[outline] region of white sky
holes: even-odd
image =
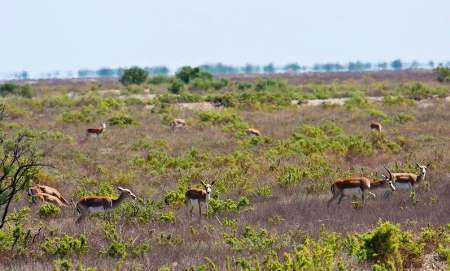
[[[450,1],[446,0],[316,0],[312,1],[294,0],[267,1],[263,0],[229,0],[225,1],[203,0],[166,0],[162,1],[142,0],[38,0],[0,0],[0,73],[24,70],[40,72],[86,68],[114,67],[136,65],[148,66],[166,65],[172,68],[187,64],[194,65],[219,62],[236,65],[297,62],[304,65],[320,62],[338,61],[343,62],[360,60],[367,61],[389,61],[395,59],[427,61],[431,59],[438,61],[450,61]]]

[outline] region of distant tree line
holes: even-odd
[[[78,74],[77,72],[79,78],[96,77],[120,77],[122,76],[125,69],[123,68],[109,68],[105,67],[97,70],[84,69],[78,70]],[[161,75],[166,76],[168,75],[170,71],[168,67],[164,66],[154,66],[150,67],[146,67],[142,68],[150,75],[153,76],[157,76]]]
[[[294,62],[283,65],[276,65],[272,62],[265,65],[259,65],[247,64],[240,66],[227,65],[222,63],[206,64],[199,66],[200,70],[216,75],[221,74],[259,74],[288,73],[311,72],[339,72],[348,71],[352,72],[365,71],[390,70],[417,69],[434,69],[439,65],[443,67],[450,67],[450,62],[435,64],[434,60],[423,63],[417,61],[405,62],[400,59],[396,59],[389,62],[382,62],[376,63],[357,61],[353,61],[346,63],[333,62],[319,63],[310,66],[304,65]],[[80,69],[75,73],[71,72],[65,73],[57,71],[51,73],[41,74],[38,78],[70,78],[74,77],[83,78],[94,78],[99,77],[103,78],[112,77],[121,77],[126,69],[121,67],[115,68],[104,67],[99,69]],[[148,66],[142,68],[147,72],[149,77],[162,76],[166,76],[171,73],[175,73],[181,69],[172,71],[166,66]],[[22,71],[7,75],[8,79],[25,80],[33,78],[27,71]]]

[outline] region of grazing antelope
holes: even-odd
[[[382,130],[382,125],[380,123],[376,122],[372,122],[370,125],[370,128],[379,132],[380,134]]]
[[[183,119],[175,119],[171,121],[170,125],[172,129],[181,128],[183,128],[187,126],[187,124],[185,120]]]
[[[386,186],[390,187],[392,190],[396,190],[392,183],[385,175],[383,180],[371,180],[365,177],[354,176],[354,177],[343,178],[336,181],[331,185],[331,191],[333,195],[331,199],[327,202],[327,207],[337,198],[339,198],[337,204],[340,204],[341,200],[346,196],[361,194],[362,203],[364,204],[365,200],[365,193],[367,193],[375,198],[376,196],[375,194],[369,191],[373,188],[376,189],[386,188]]]
[[[191,205],[191,207],[189,211],[191,217],[194,206],[194,204],[197,202],[199,209],[199,216],[201,220],[201,203],[204,202],[206,207],[206,216],[208,216],[208,202],[210,198],[213,184],[214,185],[215,181],[214,181],[210,184],[204,183],[202,180],[201,183],[205,189],[201,189],[193,188],[189,190],[185,193],[185,202],[186,206]]]
[[[397,189],[404,190],[414,190],[415,187],[421,182],[425,179],[427,172],[427,168],[432,164],[430,163],[425,166],[420,164],[416,162],[416,164],[419,169],[419,175],[412,173],[392,173],[386,166],[385,168],[388,173],[388,177],[390,181],[392,181]]]
[[[245,130],[245,131],[247,135],[256,136],[260,136],[261,134],[262,133],[258,130],[253,128],[249,128]]]
[[[48,194],[40,192],[36,192],[38,193],[33,194],[33,203],[35,203],[35,198],[37,198],[41,200],[42,202],[51,203],[57,205],[61,207],[67,207],[68,205],[62,202],[58,197]]]
[[[117,199],[113,199],[109,197],[96,196],[86,197],[79,200],[76,205],[76,209],[80,215],[76,221],[76,223],[81,222],[84,218],[90,214],[104,212],[115,208],[120,205],[123,200],[128,197],[131,197],[132,199],[136,199],[136,195],[128,189],[122,188],[123,187],[118,187],[120,194]]]
[[[90,136],[88,135],[93,135],[95,134],[97,138],[106,128],[106,124],[104,123],[103,122],[101,128],[88,128],[86,131],[86,137]]]
[[[28,194],[32,199],[32,203],[36,203],[35,200],[37,194],[46,194],[55,197],[61,202],[65,205],[66,205],[70,204],[68,202],[57,189],[45,185],[41,185],[40,184],[33,186],[28,189]]]

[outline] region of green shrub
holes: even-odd
[[[220,112],[214,111],[209,111],[201,112],[198,114],[201,122],[211,123],[213,125],[224,125],[225,127],[226,128],[234,130],[235,129],[245,129],[249,127],[248,124],[241,120],[240,116],[236,113],[231,111],[225,111],[225,110]]]
[[[234,96],[229,93],[225,93],[227,94],[212,96],[208,96],[206,99],[206,101],[226,107],[231,107],[235,106],[237,101],[235,100]]]
[[[122,258],[128,254],[127,252],[128,248],[126,244],[119,242],[113,242],[110,246],[107,252],[108,255],[112,257]]]
[[[193,80],[197,78],[208,79],[212,79],[212,75],[210,73],[203,71],[201,71],[199,67],[191,68],[193,67],[187,66],[183,66],[177,73],[176,71],[175,77],[180,80],[187,84],[188,83]]]
[[[450,82],[450,69],[449,67],[445,67],[441,65],[440,65],[434,69],[433,70],[433,71],[436,75],[436,79],[440,82]]]
[[[347,109],[360,108],[367,108],[369,105],[368,100],[363,95],[359,94],[353,94],[349,99],[345,101],[345,105]]]
[[[401,86],[396,90],[398,94],[402,95],[410,99],[419,100],[430,98],[434,95],[442,96],[446,96],[449,92],[448,88],[442,87],[435,87],[423,84],[423,83],[416,82],[414,83],[406,84]]]
[[[79,238],[75,238],[65,234],[62,238],[58,237],[51,238],[46,240],[41,244],[41,248],[43,249],[45,253],[49,255],[53,255],[62,257],[67,255],[78,254],[85,252],[88,248],[86,238],[82,233]]]
[[[39,211],[40,216],[45,217],[47,217],[58,214],[62,211],[61,210],[57,205],[47,203],[40,206]]]
[[[176,219],[175,214],[173,212],[169,211],[170,212],[162,213],[160,216],[160,221],[166,223],[174,224]]]
[[[33,91],[30,85],[19,85],[11,83],[0,84],[0,96],[15,95],[21,96],[27,98],[32,98],[33,94]]]
[[[404,123],[409,122],[415,120],[415,118],[414,116],[407,113],[402,113],[402,112],[393,116],[393,120],[396,122],[400,123]]]
[[[123,114],[117,114],[112,117],[108,120],[109,125],[112,126],[117,126],[124,127],[135,124],[135,122],[132,117],[128,116],[130,115],[125,114],[121,113]]]
[[[184,85],[182,81],[178,80],[173,80],[169,86],[167,90],[173,94],[178,94],[183,91],[184,87]]]
[[[270,234],[266,229],[255,230],[250,226],[246,226],[244,230],[241,234],[235,233],[234,234],[224,233],[224,239],[225,243],[229,245],[231,249],[238,252],[242,251],[253,252],[265,250],[269,248],[276,242],[277,236]]]
[[[387,268],[390,266],[395,266],[398,268],[408,267],[417,262],[422,255],[424,246],[413,239],[411,233],[406,231],[402,231],[398,225],[387,222],[382,222],[373,230],[361,235],[359,238],[359,245],[357,245],[356,252],[357,257],[362,261],[371,261]]]
[[[139,67],[132,67],[124,70],[123,74],[120,79],[120,82],[125,85],[135,84],[139,85],[145,82],[148,76],[148,72],[145,70]]]
[[[185,194],[179,191],[169,191],[171,192],[167,192],[164,197],[164,202],[166,205],[170,205],[179,206],[183,204],[185,199]]]
[[[54,266],[54,270],[57,271],[70,271],[72,268],[72,264],[70,260],[66,259],[56,259],[53,264]]]
[[[223,200],[212,198],[209,202],[209,207],[210,213],[214,214],[214,213],[226,211],[230,212],[232,211],[236,211],[243,207],[249,206],[250,205],[250,201],[247,197],[243,196],[236,201],[236,200],[229,199]]]

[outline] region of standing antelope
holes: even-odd
[[[383,180],[381,181],[376,180],[372,182],[369,178],[363,177],[356,176],[352,177],[344,178],[336,180],[331,186],[332,198],[327,202],[327,208],[335,199],[339,197],[337,204],[340,204],[341,200],[346,196],[361,194],[362,203],[365,204],[365,195],[366,191],[370,196],[376,197],[376,195],[370,191],[372,188],[377,189],[385,188],[388,185],[392,190],[396,190],[393,184],[385,175]]]
[[[382,130],[382,125],[380,123],[376,122],[372,122],[370,125],[370,128],[379,132],[380,134]]]
[[[429,163],[425,166],[420,164],[416,162],[416,164],[419,169],[419,175],[412,173],[392,173],[386,166],[385,168],[388,173],[389,177],[388,175],[389,180],[393,182],[396,188],[402,190],[414,190],[417,185],[425,179],[427,172],[427,168],[432,164],[430,163]]]
[[[70,204],[68,202],[57,189],[44,185],[36,184],[38,185],[33,186],[28,189],[28,194],[32,199],[32,203],[36,203],[35,198],[37,197],[42,199],[42,198],[36,195],[41,194],[46,194],[56,198],[65,205],[66,205]]]
[[[79,200],[76,205],[76,209],[80,215],[76,221],[76,224],[80,222],[87,216],[93,213],[98,213],[107,211],[115,208],[120,205],[123,200],[128,197],[131,197],[132,199],[136,199],[136,195],[128,189],[122,188],[123,187],[118,187],[120,194],[117,199],[113,199],[110,197],[100,196],[96,196],[86,197]]]
[[[262,133],[258,130],[253,128],[249,128],[244,131],[248,134],[246,135],[256,136],[260,136],[261,134]]]
[[[174,129],[179,128],[183,128],[187,126],[187,124],[185,120],[183,119],[175,119],[170,122],[170,125],[173,130]]]
[[[202,180],[201,183],[205,189],[201,189],[193,188],[189,190],[185,193],[185,203],[187,208],[190,203],[191,207],[189,211],[191,217],[195,202],[197,202],[199,209],[199,216],[201,220],[201,203],[204,202],[206,207],[206,216],[208,216],[208,203],[212,189],[213,184],[214,185],[215,181],[214,181],[210,184],[204,183]]]
[[[86,137],[90,136],[88,135],[93,135],[95,134],[97,138],[106,128],[106,123],[102,123],[102,126],[99,128],[88,128],[86,131]]]

